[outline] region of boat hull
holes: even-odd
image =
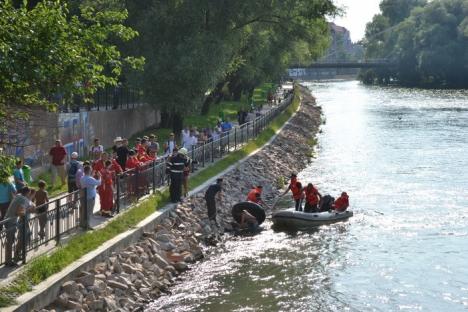
[[[353,213],[352,211],[338,212],[330,211],[332,212],[308,213],[297,211],[293,208],[273,213],[272,218],[275,227],[279,227],[293,229],[304,229],[345,221],[352,217]]]

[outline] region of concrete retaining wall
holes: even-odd
[[[26,163],[34,168],[47,167],[50,159],[48,153],[56,138],[60,138],[69,155],[75,150],[82,156],[87,155],[89,147],[95,137],[100,139],[102,145],[107,148],[113,146],[113,141],[116,136],[130,137],[139,132],[152,127],[157,127],[161,121],[160,112],[150,105],[139,105],[132,109],[97,111],[84,111],[76,113],[49,113],[38,111],[31,112],[28,123],[16,129],[14,134],[20,147],[7,149],[7,153],[24,159]]]

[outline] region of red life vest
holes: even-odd
[[[349,199],[348,195],[343,195],[336,199],[333,205],[333,208],[338,211],[344,211],[348,208],[349,204]]]
[[[318,204],[319,200],[318,199],[318,190],[314,187],[311,188],[307,187],[304,191],[306,199],[306,202],[311,205],[315,205]]]
[[[297,178],[292,178],[289,186],[292,193],[293,199],[296,200],[301,199],[302,197],[302,189],[297,187]]]
[[[126,164],[126,168],[127,170],[131,169],[138,168],[140,163],[136,157],[130,157],[129,159],[128,157]]]
[[[261,191],[259,188],[254,188],[248,193],[247,200],[256,203],[258,203],[260,199]]]

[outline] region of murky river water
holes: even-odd
[[[330,82],[309,84],[323,110],[326,120],[320,135],[315,161],[299,175],[302,181],[315,183],[321,192],[336,195],[343,190],[347,190],[355,215],[349,222],[322,227],[312,233],[287,234],[274,232],[267,223],[263,232],[257,236],[232,239],[192,268],[172,290],[172,295],[162,297],[151,305],[147,311],[462,311],[468,310],[468,91],[430,91],[389,88],[365,87],[356,82]]]

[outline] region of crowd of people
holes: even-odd
[[[48,187],[54,188],[58,181],[62,187],[66,184],[69,195],[65,198],[68,204],[75,207],[86,207],[86,212],[80,211],[80,217],[86,216],[86,224],[80,224],[85,227],[89,227],[98,193],[100,202],[100,214],[105,217],[112,217],[115,212],[116,186],[120,178],[136,175],[159,162],[166,162],[166,172],[170,185],[169,189],[171,202],[177,202],[188,195],[188,179],[194,163],[188,155],[191,150],[205,143],[218,140],[235,126],[222,115],[214,127],[200,130],[196,127],[187,127],[182,130],[179,147],[175,134],[171,133],[167,141],[160,145],[155,134],[136,139],[134,146],[130,147],[128,139],[116,137],[111,151],[107,152],[97,137],[89,148],[88,160],[80,162],[78,153],[74,152],[69,155],[59,139],[49,151],[50,160],[51,186],[42,180],[38,181],[36,190],[30,186],[32,182],[30,168],[24,165],[21,160],[17,160],[11,181],[0,183],[0,230],[4,227],[8,229],[6,248],[6,265],[15,265],[12,256],[12,247],[16,238],[17,243],[15,253],[16,260],[21,258],[23,236],[29,239],[30,233],[20,234],[18,224],[24,221],[27,225],[32,213],[37,215],[39,227],[39,239],[44,239],[47,233],[46,225],[48,216],[50,197],[47,191]],[[215,219],[216,211],[214,200],[215,195],[221,193],[222,180],[218,180],[217,184],[210,188],[206,195],[210,220]],[[130,195],[138,195],[149,183],[146,178],[136,178],[137,184],[129,183],[127,191]],[[239,126],[254,119],[259,113],[252,108],[249,112],[241,110],[237,114]],[[86,199],[80,191],[86,189]],[[250,216],[246,214],[245,219],[250,221]]]

